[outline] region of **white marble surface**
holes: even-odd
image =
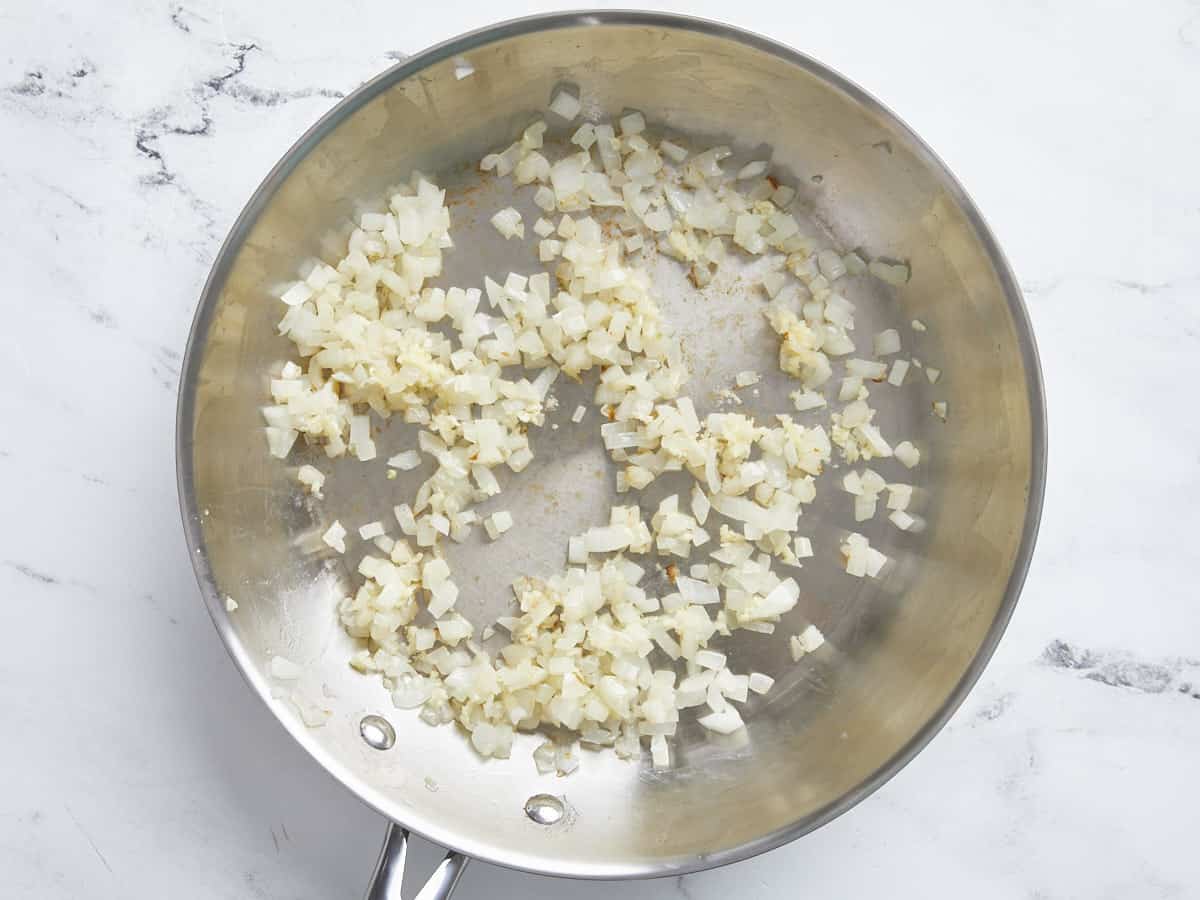
[[[0,521],[0,894],[15,898],[321,898],[357,896],[371,866],[383,824],[304,757],[242,684],[207,620],[185,554],[176,503],[172,441],[178,363],[200,286],[224,233],[253,187],[299,132],[343,94],[403,54],[497,18],[551,8],[543,4],[311,2],[52,3],[12,0],[0,7],[0,264],[6,325],[0,329],[0,490],[6,514]],[[1193,397],[1200,375],[1200,116],[1200,4],[1183,0],[966,4],[945,0],[808,4],[704,1],[687,9],[777,36],[849,74],[903,115],[949,161],[991,221],[1026,288],[1044,360],[1050,407],[1050,477],[1041,542],[1020,607],[994,661],[964,708],[918,759],[869,801],[819,832],[772,854],[716,872],[619,888],[625,897],[810,897],[1143,898],[1199,896],[1200,598],[1194,584],[1200,516],[1200,422]],[[551,881],[475,864],[459,889],[468,898],[608,898],[616,886]],[[419,846],[418,866],[436,851]]]

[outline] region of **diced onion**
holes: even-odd
[[[336,519],[322,535],[322,541],[330,547],[340,553],[344,553],[346,549],[344,541],[347,531]]]
[[[680,163],[687,159],[688,151],[680,145],[663,138],[659,145],[660,151],[674,162]]]
[[[746,180],[758,177],[764,174],[768,168],[768,162],[759,160],[748,163],[741,168],[736,176],[737,180]]]
[[[789,644],[793,660],[797,661],[804,656],[820,648],[825,642],[824,636],[815,625],[808,625],[801,633],[790,638]]]
[[[653,769],[662,770],[669,768],[670,762],[670,758],[668,746],[665,737],[661,735],[655,735],[651,741],[651,752]]]
[[[731,734],[743,728],[744,723],[737,711],[730,706],[719,712],[713,712],[701,717],[697,721],[701,727],[719,734]]]
[[[902,462],[908,468],[913,468],[920,462],[920,454],[918,449],[909,441],[904,441],[897,445],[894,450],[895,457]]]
[[[492,540],[496,540],[500,535],[508,531],[513,526],[513,520],[511,514],[507,511],[502,510],[492,514],[484,519],[484,526],[489,536]]]
[[[810,390],[798,390],[789,395],[796,410],[801,412],[819,408],[826,406],[825,398],[820,394]]]
[[[313,466],[309,465],[305,465],[300,467],[297,473],[297,480],[306,487],[311,494],[318,498],[322,497],[322,489],[325,482],[325,475]]]
[[[633,135],[641,133],[645,128],[645,122],[644,118],[640,112],[634,112],[621,117],[619,124],[623,135]]]
[[[762,673],[756,672],[752,672],[749,676],[748,688],[751,692],[762,695],[768,693],[775,683],[774,679]]]
[[[387,460],[388,465],[401,470],[410,470],[418,468],[421,462],[419,452],[414,450],[409,450],[394,455]]]
[[[310,299],[313,295],[313,289],[307,284],[303,282],[298,282],[292,286],[280,296],[281,301],[289,306],[298,306]]]
[[[872,260],[868,267],[871,274],[882,281],[894,286],[904,285],[909,279],[910,271],[907,265],[901,264],[890,264],[881,260]]]
[[[896,353],[901,349],[901,342],[899,332],[894,329],[888,329],[875,335],[874,342],[874,349],[875,355],[880,356],[888,355]]]
[[[497,231],[507,239],[524,237],[525,231],[520,212],[512,207],[507,207],[493,215],[490,221]]]
[[[889,496],[886,507],[890,510],[906,510],[910,504],[914,488],[910,485],[898,483],[892,483],[887,485],[887,489]]]
[[[548,108],[567,121],[574,120],[581,110],[581,104],[578,98],[564,89],[560,89],[555,94]]]
[[[676,584],[681,594],[687,602],[700,605],[720,604],[720,594],[717,588],[705,582],[681,575],[676,578]]]
[[[817,255],[818,266],[821,273],[829,282],[833,282],[847,273],[847,268],[843,259],[837,252],[831,249],[821,250]]]

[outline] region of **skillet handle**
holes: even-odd
[[[409,832],[394,823],[389,822],[383,845],[365,900],[402,900],[401,892]],[[445,900],[450,897],[470,858],[450,850],[413,900]]]

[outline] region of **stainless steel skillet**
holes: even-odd
[[[178,477],[187,538],[204,598],[237,666],[284,726],[331,774],[392,822],[371,897],[397,897],[406,828],[453,849],[422,897],[447,897],[467,857],[535,872],[590,879],[675,875],[725,864],[783,844],[833,819],[884,783],[934,736],[975,682],[1007,623],[1028,567],[1041,506],[1045,464],[1044,406],[1036,350],[1018,288],[990,232],[954,177],[909,128],[862,90],[813,60],[759,36],[714,23],[654,13],[581,12],[522,19],[463,36],[411,58],[358,89],[306,133],[270,173],[233,227],[204,289],[190,337],[178,409]],[[352,461],[334,464],[325,502],[315,506],[297,490],[293,469],[267,456],[260,432],[267,370],[291,349],[274,331],[279,311],[269,292],[309,256],[333,257],[357,207],[415,168],[433,174],[452,191],[457,250],[448,257],[447,282],[470,285],[518,267],[485,220],[496,199],[471,183],[470,164],[533,119],[564,80],[579,86],[587,114],[610,115],[635,107],[673,133],[769,151],[809,225],[843,247],[910,261],[913,279],[896,290],[865,281],[855,289],[863,333],[900,327],[909,352],[946,372],[935,386],[921,380],[882,412],[885,431],[913,439],[926,459],[914,473],[924,530],[902,534],[882,520],[855,527],[848,502],[830,484],[802,520],[819,554],[802,572],[803,600],[794,622],[815,621],[830,639],[824,652],[796,667],[787,656],[788,622],[773,636],[742,634],[731,651],[779,680],[773,693],[748,709],[745,739],[716,743],[696,730],[682,730],[676,769],[665,775],[600,754],[587,754],[581,771],[565,780],[537,775],[521,743],[508,761],[480,762],[460,736],[394,709],[382,687],[345,666],[351,647],[333,613],[358,560],[315,553],[313,539],[333,517],[356,524],[382,517],[415,487]],[[512,576],[562,567],[565,536],[597,522],[614,499],[612,473],[593,428],[570,426],[570,412],[589,395],[585,385],[559,388],[560,413],[535,439],[536,462],[501,495],[520,524],[504,541],[462,545],[451,560],[465,591],[460,607],[482,624],[505,609]],[[746,409],[762,416],[787,409],[786,388],[748,280],[734,272],[699,295],[666,263],[657,272],[666,307],[693,363],[691,393],[703,415],[740,369],[765,374],[757,395],[745,392]],[[853,527],[896,561],[885,579],[861,582],[841,572],[836,541]],[[268,662],[276,653],[306,665],[299,683],[273,680]],[[929,415],[932,400],[948,402],[948,422]],[[412,444],[398,422],[382,441]],[[321,727],[308,727],[314,708],[333,713]]]

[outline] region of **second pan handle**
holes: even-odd
[[[401,892],[408,842],[408,831],[390,821],[376,867],[364,900],[403,900]],[[413,900],[445,900],[450,897],[469,860],[466,856],[450,850]]]

